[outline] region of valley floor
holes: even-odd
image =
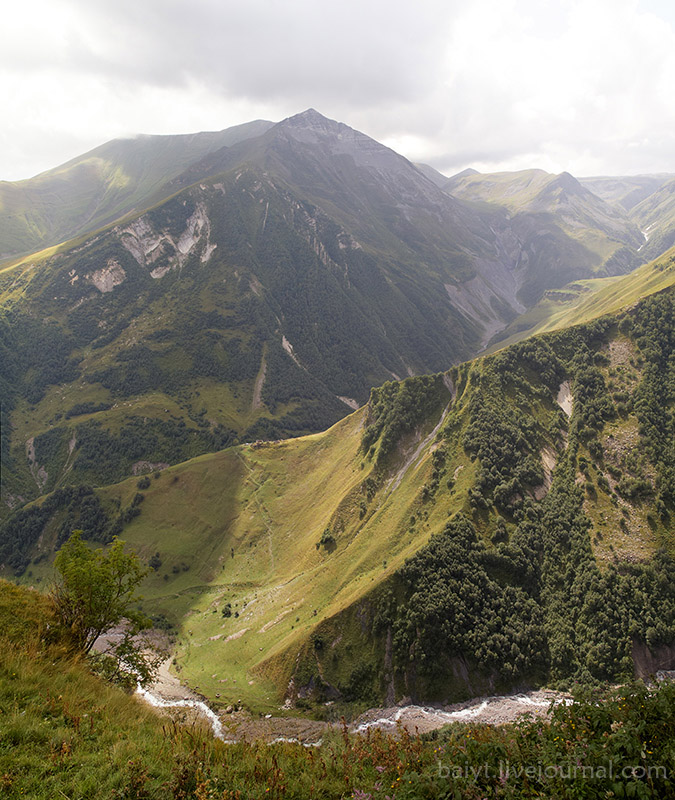
[[[167,658],[161,665],[155,680],[146,690],[139,690],[140,697],[152,706],[161,708],[181,721],[200,718],[208,721],[216,737],[228,742],[249,741],[293,741],[309,746],[319,744],[327,731],[341,727],[340,723],[307,719],[302,717],[253,714],[244,709],[228,706],[226,711],[215,714],[199,695],[183,684],[171,671],[171,659]],[[545,689],[515,694],[481,697],[442,707],[422,706],[402,701],[396,705],[385,708],[372,708],[360,714],[349,726],[349,731],[363,733],[372,728],[396,732],[402,725],[411,735],[428,733],[454,722],[469,722],[477,724],[498,725],[514,722],[525,715],[535,718],[546,718],[555,706],[568,700],[570,695]]]

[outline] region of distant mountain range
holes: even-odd
[[[108,482],[124,477],[146,463],[171,463],[239,441],[284,438],[323,429],[366,401],[371,388],[392,379],[438,371],[474,356],[491,341],[529,330],[526,315],[548,295],[572,282],[622,276],[638,266],[670,237],[668,181],[638,183],[639,192],[654,191],[628,210],[617,201],[635,189],[628,178],[602,185],[605,199],[566,173],[555,176],[537,170],[483,176],[470,169],[452,179],[413,163],[365,135],[310,109],[275,125],[261,120],[217,133],[116,140],[28,181],[0,184],[0,276],[3,409],[3,497],[6,508],[70,481]],[[633,216],[637,212],[652,231],[647,242]]]

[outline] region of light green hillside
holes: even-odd
[[[462,174],[450,179],[450,183],[446,187],[446,191],[470,201],[477,202],[489,202],[503,205],[514,211],[519,211],[533,202],[554,176],[540,169],[531,169],[515,172],[505,172],[484,174],[478,173]]]
[[[256,665],[288,650],[296,651],[319,621],[338,614],[399,568],[445,520],[449,509],[438,506],[433,517],[414,529],[409,528],[410,511],[428,467],[430,440],[420,462],[394,476],[402,481],[395,492],[384,489],[371,509],[362,487],[373,468],[364,462],[360,446],[365,411],[357,412],[325,433],[278,443],[244,446],[169,469],[148,490],[141,515],[123,533],[147,557],[158,551],[167,564],[186,563],[190,570],[165,579],[163,566],[147,585],[146,596],[152,607],[172,617],[185,613],[176,654],[182,677],[208,695],[267,709],[280,704],[279,686],[273,689]],[[317,546],[327,528],[333,533],[335,546]],[[120,493],[136,491],[134,482],[121,485]],[[230,603],[233,616],[223,618],[222,609]],[[409,450],[419,446],[416,438]]]
[[[631,217],[640,227],[645,238],[645,250],[649,257],[654,257],[675,244],[675,179],[671,179],[663,183],[663,185],[630,210]]]
[[[110,141],[81,156],[32,178],[15,182],[0,181],[0,259],[50,246],[95,230],[132,211],[144,209],[175,192],[170,182],[205,156],[221,148],[263,133],[273,124],[259,120],[216,132],[169,136],[144,136]]]
[[[598,196],[610,204],[620,206],[630,212],[636,205],[654,193],[669,180],[673,178],[673,174],[665,173],[657,173],[655,174],[613,177],[593,177],[579,178],[580,182]]]
[[[412,527],[409,520],[429,469],[430,450],[435,446],[430,435],[442,412],[440,405],[434,419],[417,431],[405,444],[405,459],[371,503],[363,486],[374,469],[361,452],[365,408],[345,419],[325,433],[274,443],[251,444],[204,456],[163,471],[144,492],[141,514],[124,529],[124,538],[146,559],[158,552],[163,565],[146,581],[144,592],[147,608],[176,622],[182,632],[175,652],[183,678],[207,695],[235,702],[240,699],[253,708],[270,709],[280,702],[279,690],[257,674],[256,664],[288,650],[296,650],[319,621],[338,614],[399,568],[444,522],[449,512],[461,507],[463,491],[452,504],[437,504],[429,518]],[[137,490],[136,478],[100,491],[103,503],[127,507]],[[31,567],[30,579],[42,586],[50,570],[44,563]],[[473,470],[467,458],[457,486],[470,485]],[[336,547],[317,546],[327,528],[332,532]],[[224,618],[221,610],[230,603],[233,616]],[[43,537],[42,548],[50,547],[50,535]],[[447,390],[443,405],[451,399]]]
[[[559,290],[551,290],[530,310],[516,319],[491,343],[486,352],[492,352],[536,334],[584,323],[606,314],[616,313],[620,309],[631,305],[641,299],[671,286],[675,283],[675,247],[654,261],[640,267],[628,275],[576,281]]]

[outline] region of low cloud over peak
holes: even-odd
[[[0,85],[6,98],[0,144],[0,178],[19,179],[61,162],[111,137],[139,132],[172,133],[221,129],[253,118],[283,119],[309,107],[360,130],[412,158],[451,174],[471,165],[483,170],[537,167],[576,174],[672,171],[675,140],[675,109],[671,101],[675,72],[675,34],[667,7],[656,0],[557,0],[477,0],[471,4],[433,0],[417,5],[367,0],[329,4],[298,0],[284,3],[262,0],[227,5],[215,0],[158,0],[106,2],[99,0],[27,0],[7,13],[0,37]]]

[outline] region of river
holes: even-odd
[[[364,733],[370,728],[392,731],[401,725],[411,733],[426,733],[453,722],[470,722],[490,724],[501,724],[513,721],[523,714],[546,715],[553,704],[568,701],[567,695],[547,690],[537,690],[524,693],[476,698],[450,706],[436,707],[411,704],[369,709],[348,726],[353,733]],[[271,743],[281,741],[296,742],[308,746],[318,746],[327,730],[338,727],[337,723],[323,722],[296,717],[255,716],[245,711],[219,715],[204,702],[171,675],[165,665],[161,680],[148,689],[138,688],[137,693],[142,700],[156,708],[186,710],[189,716],[195,715],[208,722],[215,737],[227,743],[258,739]]]

